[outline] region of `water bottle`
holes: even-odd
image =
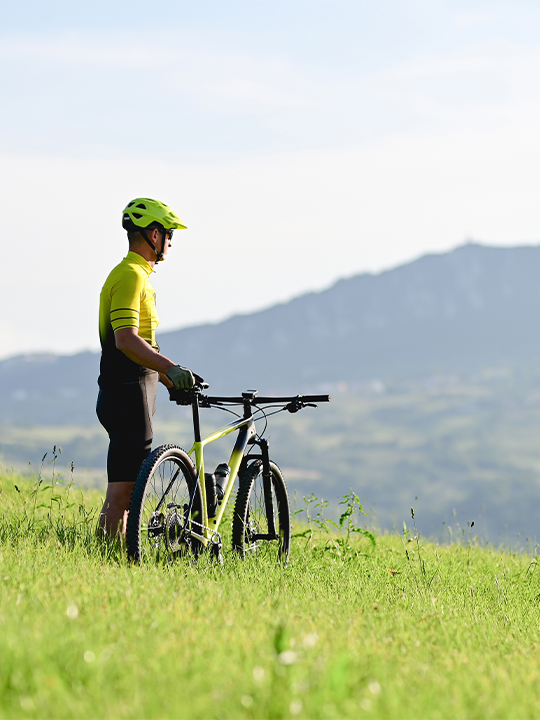
[[[208,513],[208,517],[214,517],[216,514],[217,505],[216,482],[216,478],[214,473],[205,473],[205,484],[207,507]]]
[[[217,466],[214,472],[216,489],[217,498],[220,503],[223,499],[228,485],[230,474],[230,468],[227,463],[222,463]]]

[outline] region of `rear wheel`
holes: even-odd
[[[200,549],[200,541],[190,536],[190,530],[201,534],[202,512],[202,498],[200,486],[196,479],[196,471],[191,459],[183,449],[173,445],[164,445],[155,449],[144,462],[138,476],[131,499],[127,525],[126,539],[128,555],[133,561],[167,561],[191,553],[197,555]],[[191,494],[195,487],[195,492],[191,513],[187,516]]]
[[[261,460],[253,460],[241,474],[234,512],[233,525],[233,548],[242,558],[249,554],[255,554],[265,557],[274,557],[284,562],[288,561],[290,549],[290,513],[288,495],[281,471],[275,463],[270,462],[270,476],[266,491]]]

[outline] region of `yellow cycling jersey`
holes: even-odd
[[[136,253],[129,251],[126,257],[111,271],[101,291],[99,317],[99,331],[102,350],[101,366],[99,383],[101,387],[134,381],[146,371],[116,348],[114,334],[116,330],[129,327],[136,328],[139,336],[157,349],[155,331],[159,322],[156,306],[155,293],[149,279],[153,269],[144,258]]]

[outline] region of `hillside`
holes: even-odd
[[[540,247],[498,248],[469,244],[445,254],[425,256],[413,262],[376,275],[364,274],[339,281],[326,291],[304,295],[291,301],[254,314],[234,317],[220,324],[203,326],[165,334],[160,338],[164,351],[181,358],[222,389],[230,385],[301,390],[342,382],[355,385],[375,379],[399,379],[443,372],[470,371],[484,365],[531,364],[540,360],[540,336],[534,329],[540,327],[540,288],[537,269],[540,265]]]

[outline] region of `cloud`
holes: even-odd
[[[240,102],[243,110],[253,108],[305,109],[313,108],[314,104],[312,100],[297,95],[287,94],[267,84],[248,79],[236,78],[230,78],[214,85],[209,86],[210,92],[221,98],[234,102],[237,109]]]
[[[540,48],[499,41],[471,44],[457,51],[434,54],[417,53],[403,61],[384,64],[368,72],[361,64],[351,64],[344,73],[322,73],[319,63],[303,61],[281,49],[273,52],[229,48],[224,40],[214,45],[205,33],[191,34],[184,43],[173,42],[166,33],[58,33],[50,36],[22,35],[0,41],[0,55],[5,60],[0,78],[11,101],[11,113],[5,113],[0,124],[3,147],[27,148],[31,152],[60,152],[64,144],[68,153],[146,152],[154,156],[205,158],[210,154],[220,155],[324,147],[344,147],[402,132],[446,132],[454,127],[503,127],[508,121],[540,119]],[[157,118],[141,112],[141,102],[161,98],[168,110]],[[141,147],[140,137],[149,138]]]
[[[0,57],[12,63],[21,61],[26,65],[35,62],[66,66],[107,67],[135,69],[155,65],[155,55],[150,47],[146,46],[141,37],[125,38],[123,42],[118,42],[118,37],[110,35],[101,36],[82,32],[65,32],[46,37],[39,35],[20,35],[0,39]]]
[[[465,12],[463,13],[458,13],[454,19],[454,24],[461,29],[467,29],[488,24],[493,19],[494,15],[489,13],[471,12]]]

